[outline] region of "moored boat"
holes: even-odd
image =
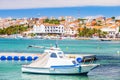
[[[51,47],[51,48],[45,50],[44,52],[39,59],[35,61],[28,65],[23,65],[22,68],[22,72],[24,73],[28,73],[43,74],[83,74],[89,72],[89,71],[99,65],[97,64],[83,64],[81,63],[82,59],[79,57],[75,59],[71,59],[66,57],[65,56],[63,52],[60,48],[55,47]]]
[[[109,39],[99,39],[102,41],[112,41]]]

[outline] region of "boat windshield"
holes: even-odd
[[[57,57],[56,53],[51,53],[50,57],[53,58],[57,58]]]
[[[63,52],[58,52],[58,56],[61,58],[65,57],[64,56]]]

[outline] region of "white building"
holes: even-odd
[[[67,35],[71,35],[71,36],[76,34],[77,32],[75,29],[71,28],[67,28],[65,31],[66,36]]]
[[[39,25],[34,25],[33,27],[33,31],[32,29],[31,33],[45,33],[45,27],[42,23],[39,27]]]
[[[45,33],[50,33],[63,34],[64,32],[64,26],[62,25],[46,25],[45,28]]]
[[[27,33],[32,33],[45,34],[43,33],[52,34],[63,34],[64,32],[64,26],[62,25],[54,25],[46,24],[48,25],[42,24],[40,25],[34,25],[32,30]]]
[[[70,16],[66,16],[65,19],[67,22],[72,22],[76,20],[74,17]]]
[[[113,28],[109,27],[105,27],[100,30],[108,33],[108,35],[106,36],[114,38],[117,36],[115,35],[119,33],[119,27]]]
[[[71,36],[78,34],[77,33],[77,28],[75,23],[72,23],[68,25],[65,29],[65,34]]]

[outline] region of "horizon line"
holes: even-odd
[[[26,10],[30,9],[28,10],[33,9],[55,9],[59,8],[57,9],[62,8],[76,8],[89,7],[107,7],[105,8],[110,7],[120,7],[120,5],[107,6],[95,5],[91,5],[93,6],[89,5],[87,6],[69,6],[57,7],[39,7],[27,8],[13,8],[12,9],[10,8],[1,9],[0,7],[0,10]]]

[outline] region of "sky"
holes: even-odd
[[[119,16],[120,16],[120,0],[0,0],[0,17],[2,18],[11,17],[15,18],[19,18],[28,17],[26,18],[33,17],[37,17],[46,16],[50,17],[52,16],[56,17],[61,16],[68,16],[81,17],[92,16],[96,16],[101,15],[106,17]]]

